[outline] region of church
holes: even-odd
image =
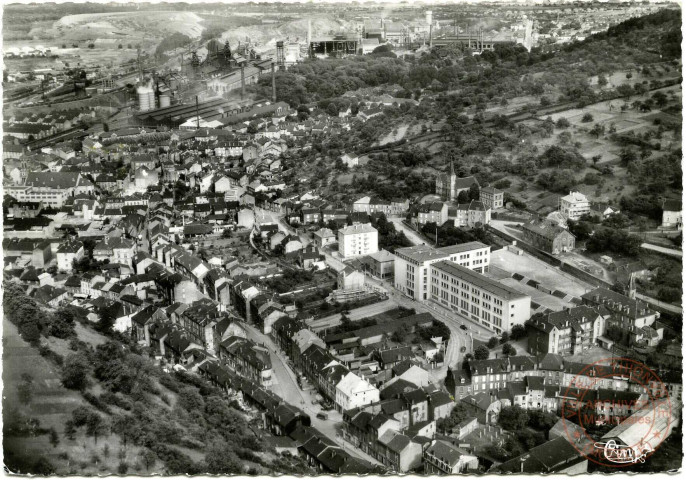
[[[475,177],[471,176],[462,178],[458,178],[455,173],[453,164],[451,161],[450,174],[441,174],[436,177],[436,194],[440,196],[443,201],[456,202],[461,191],[469,191],[472,185],[475,184],[480,188],[479,184]]]

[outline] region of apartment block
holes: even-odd
[[[350,226],[339,230],[338,235],[339,252],[342,258],[350,258],[374,253],[378,252],[378,232],[375,228],[368,224],[359,224]]]

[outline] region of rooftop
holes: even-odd
[[[486,291],[496,296],[509,300],[520,299],[529,297],[520,292],[474,271],[461,266],[454,262],[446,261],[441,261],[433,264],[433,268],[438,270],[457,277],[469,282]]]

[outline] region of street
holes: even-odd
[[[426,244],[426,241],[422,237],[418,235],[415,231],[408,227],[403,223],[401,218],[388,218],[394,225],[397,231],[402,231],[405,235],[408,240],[414,245]]]
[[[287,357],[278,348],[270,337],[260,332],[253,326],[244,323],[248,334],[248,338],[259,344],[264,345],[269,351],[272,367],[272,374],[273,384],[270,389],[283,400],[301,409],[310,416],[312,426],[336,442],[349,453],[357,457],[375,464],[380,464],[374,458],[344,442],[338,434],[338,430],[342,423],[342,415],[334,410],[325,411],[329,419],[325,420],[316,417],[321,410],[319,406],[312,403],[315,398],[314,391],[303,391],[298,385],[296,375],[287,363]]]

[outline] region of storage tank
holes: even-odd
[[[144,86],[139,86],[137,90],[138,101],[139,105],[139,109],[141,112],[151,110],[154,106],[154,93],[150,87]],[[153,101],[150,101],[151,97]]]
[[[161,94],[159,98],[159,106],[160,108],[169,107],[170,105],[170,96],[167,94]]]

